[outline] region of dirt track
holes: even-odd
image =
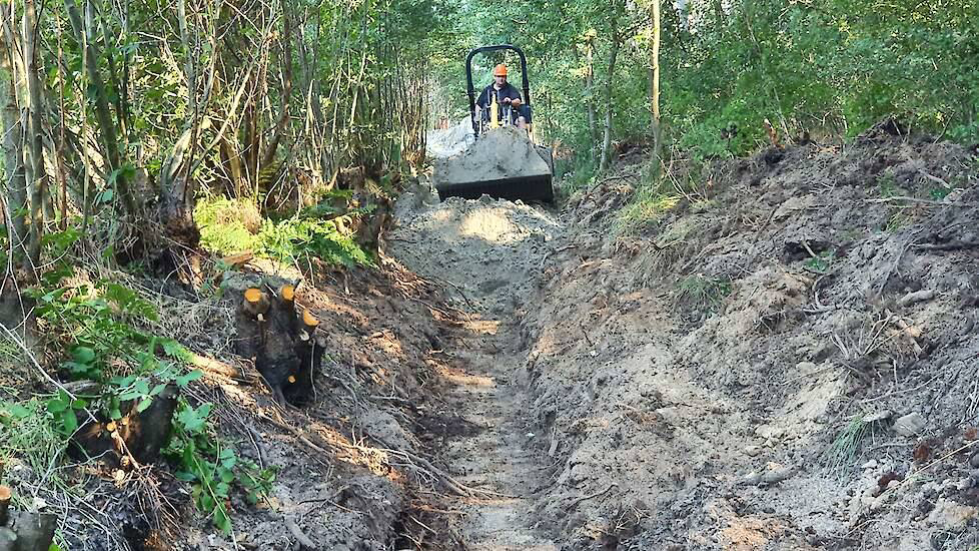
[[[546,211],[504,202],[451,200],[442,204],[426,203],[423,190],[403,198],[398,209],[398,225],[391,235],[391,253],[423,277],[443,283],[450,302],[464,314],[461,326],[443,351],[449,368],[442,375],[452,388],[447,399],[468,426],[448,441],[440,456],[460,482],[483,493],[471,498],[453,500],[450,506],[464,513],[453,525],[469,549],[488,551],[557,551],[557,547],[531,525],[536,495],[546,484],[545,467],[537,450],[541,436],[534,434],[529,413],[531,399],[522,368],[526,353],[516,320],[536,293],[535,283],[541,262],[559,227]]]

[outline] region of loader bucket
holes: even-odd
[[[525,131],[512,126],[497,128],[484,132],[477,141],[459,155],[436,160],[433,179],[440,198],[457,197],[475,199],[484,194],[501,199],[530,201],[535,200],[549,202],[553,200],[552,173],[549,150],[535,146]]]

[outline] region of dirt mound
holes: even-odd
[[[426,146],[426,153],[430,159],[437,159],[446,158],[463,153],[475,140],[471,119],[467,116],[457,124],[449,128],[430,130],[427,135]]]
[[[537,151],[526,132],[515,127],[509,126],[491,130],[482,134],[478,140],[458,156],[436,159],[434,170],[434,179],[437,186],[474,182],[487,182],[515,178],[539,177],[550,175],[550,167]]]
[[[975,337],[979,195],[974,162],[967,151],[954,145],[872,134],[843,149],[810,145],[702,166],[676,206],[655,215],[640,239],[609,239],[618,210],[634,192],[618,178],[571,200],[564,222],[571,229],[545,267],[543,287],[549,290],[523,323],[533,343],[526,366],[533,381],[534,411],[559,460],[554,483],[540,503],[541,518],[574,549],[607,549],[611,538],[630,549],[812,549],[817,548],[970,549],[979,542],[979,395],[977,391],[979,342]]]
[[[451,198],[441,203],[436,203],[420,189],[401,198],[396,208],[396,224],[389,237],[391,253],[416,273],[444,286],[444,291],[455,306],[463,310],[500,316],[522,306],[534,291],[541,264],[559,227],[553,216],[546,211],[517,202],[495,200],[485,196],[478,201]]]

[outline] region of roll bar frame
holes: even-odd
[[[472,71],[472,59],[476,54],[503,50],[510,50],[515,52],[519,56],[521,67],[523,101],[529,110],[531,103],[529,83],[527,72],[527,67],[526,56],[520,48],[509,44],[500,44],[475,48],[468,53],[466,60],[467,91],[469,103],[471,122],[475,135],[478,139],[480,130],[480,126],[476,116],[476,99]]]

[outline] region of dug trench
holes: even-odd
[[[375,268],[336,271],[320,265],[307,275],[259,262],[223,276],[221,300],[204,304],[174,291],[165,297],[167,333],[191,347],[205,376],[183,391],[194,403],[213,402],[221,434],[238,443],[240,457],[278,470],[266,497],[253,506],[233,493],[233,538],[216,537],[207,520],[188,515],[186,489],[166,475],[128,480],[168,499],[153,518],[104,483],[88,482],[88,506],[68,513],[61,530],[84,526],[72,533],[72,549],[159,549],[164,547],[273,549],[584,550],[973,549],[979,542],[979,341],[974,327],[979,294],[979,200],[975,160],[967,150],[947,143],[893,136],[878,128],[844,148],[809,144],[675,170],[678,185],[661,196],[639,192],[642,156],[621,160],[615,172],[553,208],[486,199],[439,201],[425,184],[406,191],[397,202]],[[263,281],[272,295],[283,281],[295,282],[296,315],[306,311],[318,322],[306,335],[326,352],[310,387],[299,393],[301,407],[277,404],[298,394],[269,392],[240,342],[248,333],[237,320],[245,291]],[[14,467],[14,491],[35,483],[39,474]],[[111,546],[112,525],[142,536]]]
[[[979,351],[975,328],[979,239],[971,222],[979,218],[976,161],[969,150],[925,137],[895,136],[882,125],[843,147],[808,143],[743,159],[685,166],[671,174],[678,183],[659,196],[639,195],[642,156],[621,162],[615,173],[554,209],[487,199],[438,203],[423,186],[401,197],[387,250],[409,269],[438,286],[458,317],[438,353],[445,403],[459,421],[429,441],[448,473],[470,492],[437,500],[438,515],[406,520],[429,538],[420,548],[581,550],[974,549],[979,542]]]

